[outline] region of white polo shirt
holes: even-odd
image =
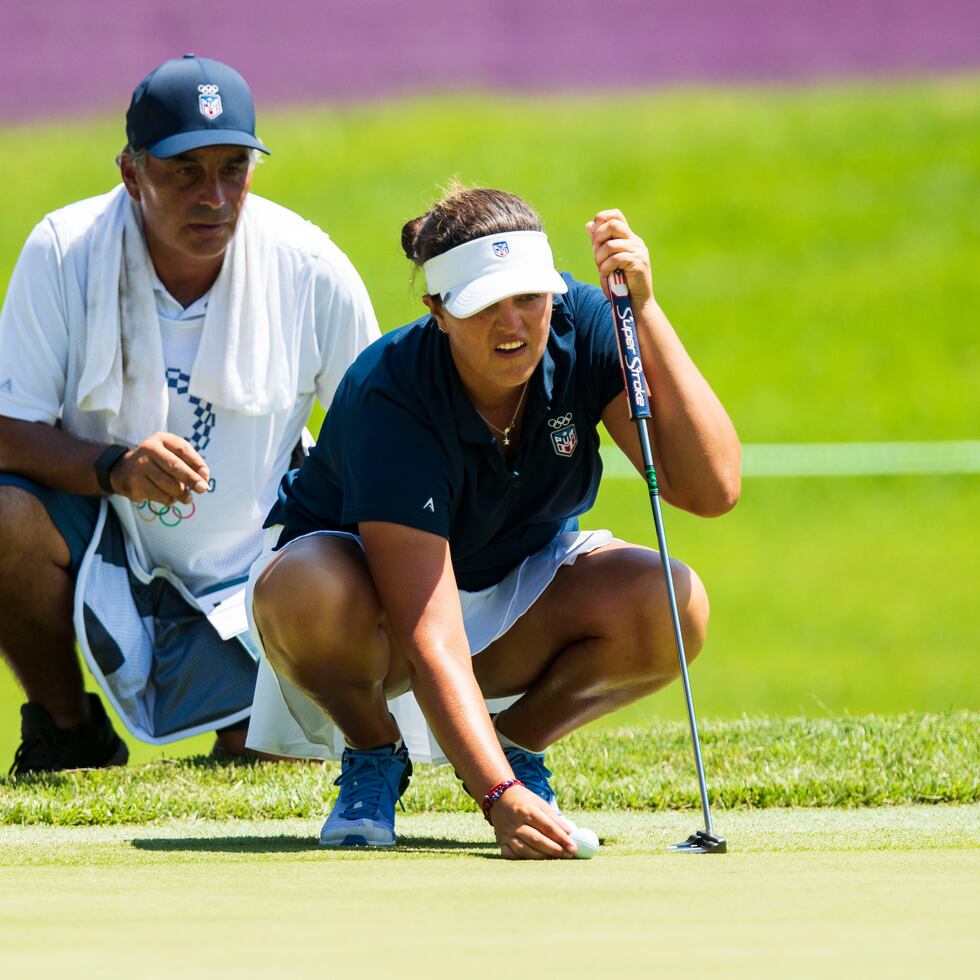
[[[308,301],[297,304],[299,318],[289,338],[299,367],[296,397],[292,408],[265,416],[244,416],[197,399],[187,386],[201,336],[208,295],[182,309],[154,275],[154,291],[169,392],[168,430],[190,442],[207,461],[212,481],[209,493],[194,496],[192,505],[138,505],[118,495],[110,498],[146,572],[160,565],[171,569],[196,596],[243,577],[261,550],[261,525],[276,497],[277,486],[317,398],[327,407],[345,370],[359,352],[380,334],[364,284],[345,255],[322,231],[286,209],[251,194],[246,204],[251,218],[258,220],[281,256],[280,267],[296,277],[296,289],[309,289]],[[80,411],[76,391],[84,363],[86,277],[99,271],[89,268],[90,229],[107,206],[110,194],[72,204],[45,217],[31,233],[13,272],[0,319],[0,416],[55,425],[59,419],[65,431],[82,439],[109,443],[107,413]]]

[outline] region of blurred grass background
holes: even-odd
[[[589,281],[595,277],[583,224],[600,208],[619,206],[652,248],[657,296],[747,442],[976,439],[980,414],[980,75],[942,79],[797,88],[684,89],[608,96],[520,99],[464,95],[348,108],[261,113],[259,132],[274,153],[257,171],[253,190],[298,211],[327,230],[360,269],[385,329],[418,316],[422,306],[398,241],[402,222],[421,212],[451,178],[514,190],[540,209],[560,266]],[[980,707],[976,476],[746,480],[740,505],[727,517],[705,522],[668,508],[665,519],[672,554],[698,568],[712,596],[713,620],[707,650],[692,673],[701,716],[937,711]],[[0,215],[0,290],[31,227],[46,211],[110,188],[117,178],[112,158],[124,142],[121,119],[0,128],[0,178],[8,196]],[[585,523],[652,546],[656,542],[642,481],[608,480]],[[0,763],[16,745],[18,692],[7,670],[0,670]],[[681,692],[676,686],[613,719],[617,722],[684,717]],[[210,742],[197,739],[162,749],[139,746],[134,760],[202,751]]]

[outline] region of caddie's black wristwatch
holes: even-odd
[[[115,444],[106,447],[95,462],[95,468],[98,484],[107,495],[115,492],[110,482],[110,473],[113,467],[125,453],[129,451],[128,447]]]

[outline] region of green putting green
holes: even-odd
[[[695,829],[696,814],[571,813],[604,840],[599,854],[589,862],[508,863],[497,859],[489,830],[476,814],[402,815],[399,820],[402,843],[392,852],[324,852],[315,848],[316,821],[189,821],[120,828],[0,828],[0,960],[7,976],[358,977],[558,976],[563,978],[713,976],[740,977],[922,977],[960,974],[980,953],[976,922],[980,909],[980,805],[899,807],[867,810],[774,810],[721,812],[717,824],[732,849],[724,856],[672,855],[662,849]]]

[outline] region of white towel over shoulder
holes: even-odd
[[[133,445],[155,432],[167,429],[168,393],[149,257],[137,207],[120,185],[109,206],[93,226],[86,303],[87,344],[76,404],[83,411],[106,411],[112,416],[107,429],[112,438]],[[286,320],[278,266],[272,254],[272,247],[250,216],[247,202],[210,294],[199,348],[191,373],[190,394],[244,415],[263,415],[290,408],[296,397],[295,359],[289,355],[283,324]]]

